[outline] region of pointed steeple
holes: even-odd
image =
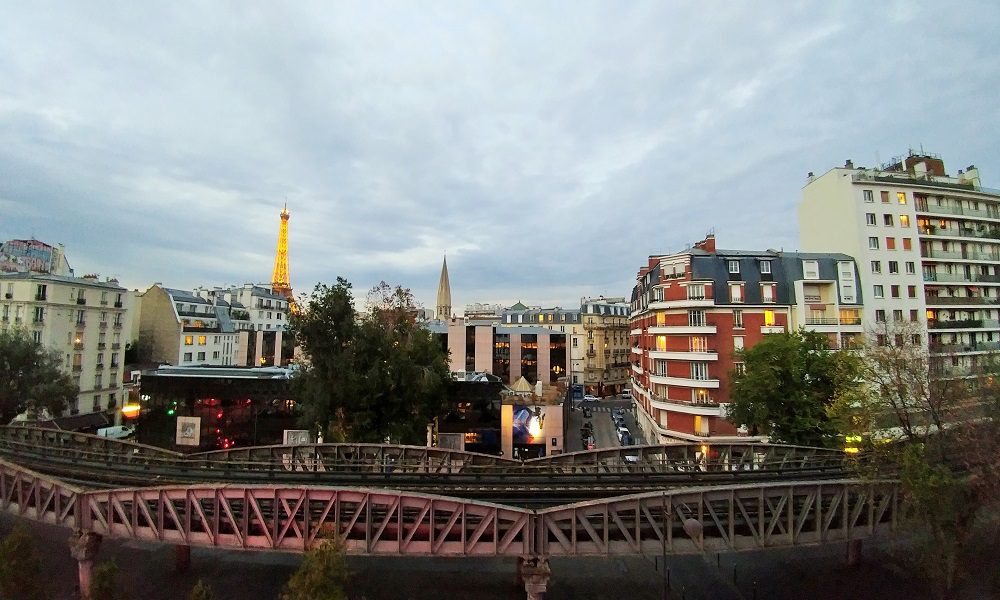
[[[442,267],[437,295],[436,317],[441,320],[445,320],[451,317],[452,306],[451,305],[451,295],[446,256],[445,255]]]

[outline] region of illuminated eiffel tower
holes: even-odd
[[[288,257],[288,223],[290,215],[286,203],[280,214],[281,219],[274,266],[272,277],[272,292],[283,296],[288,300],[290,311],[297,314],[298,310],[289,280]]]

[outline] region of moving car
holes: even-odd
[[[584,403],[585,402],[595,402],[601,400],[598,397],[590,394],[586,394],[583,398]]]

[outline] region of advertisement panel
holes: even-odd
[[[201,422],[201,417],[183,416],[177,417],[176,432],[176,444],[184,446],[200,446]]]

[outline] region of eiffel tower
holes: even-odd
[[[286,203],[280,214],[281,219],[272,279],[272,292],[283,296],[289,301],[289,308],[292,313],[297,313],[298,309],[289,280],[288,257],[288,223],[290,215]]]

